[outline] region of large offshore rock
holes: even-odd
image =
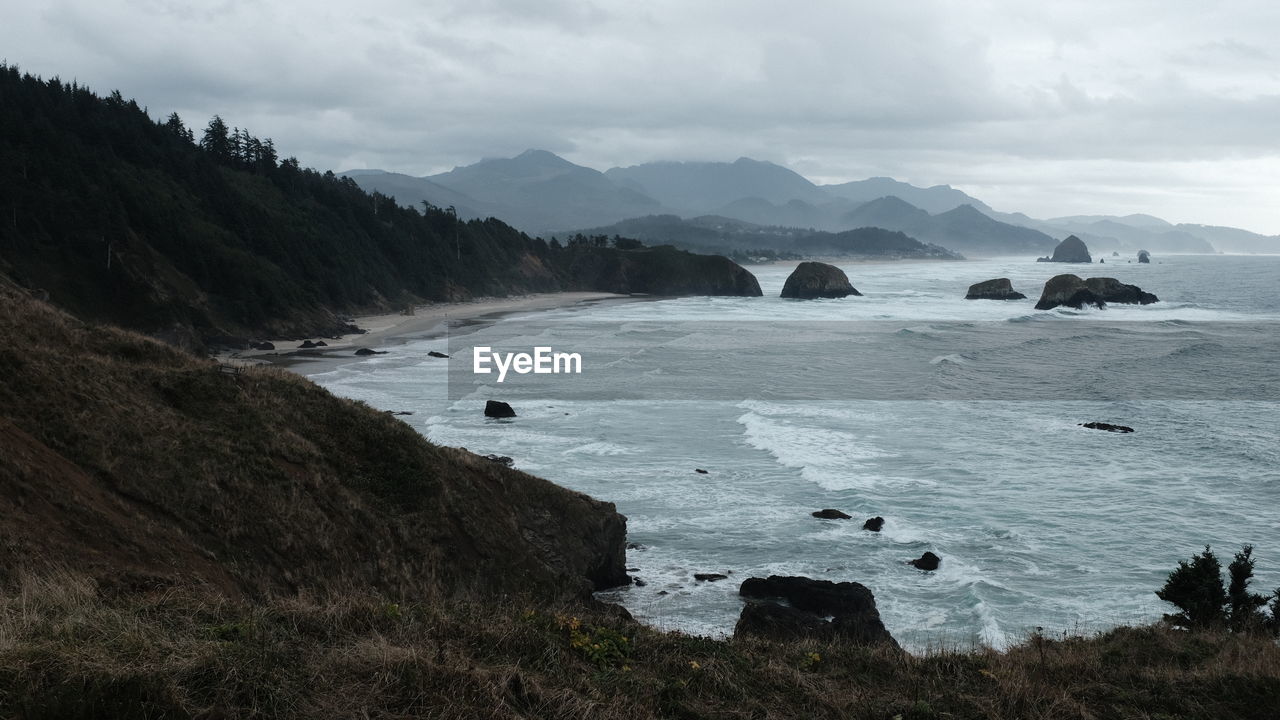
[[[819,262],[808,261],[800,263],[787,279],[781,293],[781,297],[801,299],[828,298],[841,298],[851,295],[858,296],[862,295],[850,283],[845,273],[835,266]]]

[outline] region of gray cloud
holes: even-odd
[[[213,114],[275,140],[282,150],[320,168],[379,167],[420,175],[537,146],[598,169],[661,159],[732,159],[744,155],[781,162],[820,182],[887,174],[919,184],[951,183],[999,208],[1045,216],[1078,212],[1148,212],[1179,221],[1231,224],[1280,233],[1274,200],[1280,187],[1280,151],[1274,141],[1280,109],[1280,73],[1270,33],[1280,25],[1280,6],[1265,2],[1192,3],[1182,0],[1035,4],[991,1],[890,3],[819,1],[784,6],[762,0],[652,1],[641,3],[570,0],[370,0],[362,3],[220,1],[193,6],[169,0],[62,1],[9,8],[0,36],[6,59],[36,73],[79,79],[101,91],[119,88],[160,115],[176,109],[197,129]]]

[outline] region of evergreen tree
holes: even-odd
[[[232,144],[228,127],[219,115],[215,115],[209,122],[200,141],[200,147],[217,159],[223,160],[232,159]]]

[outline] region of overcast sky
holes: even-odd
[[[1280,3],[1175,0],[1084,2],[904,2],[704,0],[448,0],[270,1],[52,0],[6,4],[0,32],[0,54],[27,71],[81,81],[102,93],[118,88],[160,116],[176,109],[198,132],[213,113],[274,141],[282,152],[323,170],[374,167],[420,175],[539,147],[599,170],[655,160],[732,160],[743,155],[784,164],[821,184],[884,175],[921,185],[952,184],[1001,209],[1044,217],[1081,213],[1151,213],[1173,221],[1235,225],[1275,235],[1280,229]]]

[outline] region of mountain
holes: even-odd
[[[405,208],[387,195],[362,191],[354,179],[302,168],[295,158],[278,159],[272,142],[234,132],[215,116],[199,142],[176,115],[158,124],[137,104],[115,93],[105,99],[77,85],[20,74],[16,68],[0,65],[0,156],[20,171],[0,174],[0,274],[87,320],[107,321],[194,348],[211,344],[244,345],[248,336],[286,337],[327,336],[351,330],[342,316],[363,311],[384,311],[423,301],[570,289],[676,293],[714,286],[731,293],[725,261],[637,249],[619,255],[613,248],[555,248],[494,219],[464,221],[445,210]],[[504,165],[524,168],[526,177],[552,175],[536,189],[610,183],[599,173],[556,162],[550,154],[534,154]],[[594,253],[600,261],[631,270],[625,287],[608,283],[617,276],[575,274]],[[675,266],[689,284],[658,283],[650,269]],[[587,202],[586,196],[572,189],[565,192]],[[381,174],[356,174],[366,180]]]
[[[947,185],[939,185],[926,188],[918,187],[886,177],[875,177],[869,179],[838,184],[821,185],[820,188],[833,196],[858,202],[864,202],[888,196],[898,197],[906,202],[931,214],[946,212],[962,205],[970,205],[984,212],[992,212],[985,203]]]
[[[856,225],[870,225],[904,232],[916,238],[969,256],[1026,254],[1035,255],[1050,251],[1057,243],[1051,236],[1033,229],[1001,222],[972,206],[965,204],[934,216],[900,198],[890,196],[872,200],[846,214],[843,219],[846,223]]]
[[[646,242],[668,244],[697,250],[739,254],[757,258],[834,256],[889,258],[921,258],[960,259],[959,255],[937,246],[920,242],[900,232],[868,227],[835,233],[794,228],[758,225],[720,216],[703,216],[686,220],[672,214],[629,219],[612,225],[583,230],[581,234],[598,236],[621,235],[642,239]]]
[[[492,207],[485,203],[427,179],[379,170],[350,170],[338,173],[338,177],[350,177],[366,192],[379,194],[394,198],[400,205],[420,208],[424,202],[442,209],[452,208],[459,218],[472,219],[500,216],[501,209]]]
[[[1267,236],[1241,229],[1230,227],[1189,224],[1178,224],[1175,229],[1210,241],[1216,248],[1225,252],[1246,253],[1262,253],[1269,254],[1280,253],[1280,236]]]
[[[661,212],[661,203],[634,189],[617,185],[599,171],[576,165],[552,153],[541,150],[529,150],[513,158],[488,159],[423,179],[474,199],[504,220],[529,232],[537,233],[564,227],[577,227],[613,222],[620,218]]]
[[[604,175],[620,186],[632,188],[658,200],[664,206],[689,214],[706,214],[745,198],[753,198],[777,205],[783,205],[795,199],[814,205],[831,201],[832,197],[799,174],[776,164],[742,157],[732,163],[716,162],[658,162],[608,169]]]
[[[1146,214],[1132,214],[1124,216],[1094,215],[1080,215],[1051,218],[1045,221],[1052,224],[1065,226],[1080,225],[1088,225],[1100,222],[1114,223],[1131,227],[1152,230],[1166,230],[1174,228],[1172,224],[1160,218]]]
[[[842,218],[844,224],[852,227],[870,226],[901,230],[911,230],[917,228],[927,228],[931,221],[929,213],[895,196],[885,196],[868,201],[845,214]]]

